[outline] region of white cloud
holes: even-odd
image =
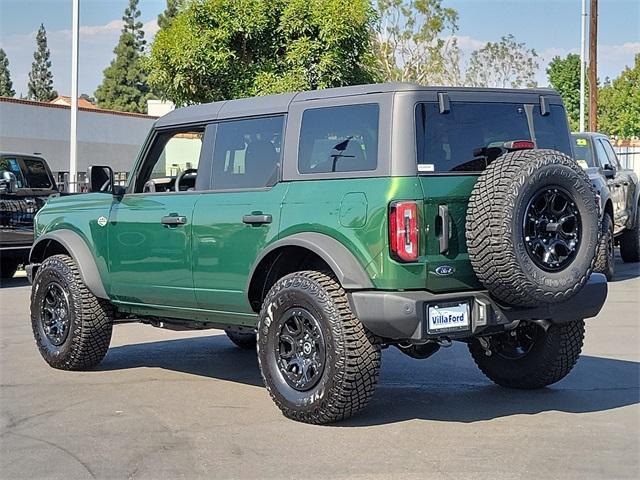
[[[114,56],[113,50],[117,44],[123,24],[122,20],[117,19],[110,21],[103,25],[80,25],[79,89],[81,93],[93,94],[97,86],[102,81],[102,72],[110,63]],[[27,93],[28,74],[31,68],[36,42],[35,43],[36,31],[27,34],[0,36],[0,45],[6,52],[10,62],[10,70],[14,88],[18,95]],[[72,31],[68,29],[47,31],[48,46],[51,52],[52,71],[54,76],[54,88],[61,94],[66,95],[70,94],[71,42]],[[150,42],[158,29],[155,19],[144,23],[145,39]]]

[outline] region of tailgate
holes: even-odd
[[[426,287],[429,291],[440,292],[483,289],[472,270],[468,256],[465,235],[466,212],[469,198],[478,175],[419,176],[424,196],[424,220],[427,226],[423,230],[425,239],[427,272]],[[447,216],[449,228],[446,228]]]

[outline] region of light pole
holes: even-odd
[[[72,48],[71,71],[71,109],[70,132],[70,148],[69,171],[69,182],[68,187],[70,192],[77,192],[77,124],[78,102],[78,63],[79,41],[79,0],[72,0]]]
[[[586,36],[587,14],[586,4],[588,0],[582,0],[581,31],[580,69],[580,101],[579,106],[580,110],[579,117],[579,132],[585,132],[585,80],[586,48]]]

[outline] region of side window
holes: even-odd
[[[618,159],[613,148],[608,140],[602,140],[602,143],[607,154],[609,161],[614,167],[619,168],[620,168],[619,160]]]
[[[168,132],[159,134],[148,152],[136,180],[135,193],[171,192],[175,190],[176,179],[180,180],[179,191],[186,191],[195,189],[197,171],[204,133],[204,128]]]
[[[236,120],[218,123],[213,158],[213,189],[218,190],[245,188],[261,188],[274,185],[277,181],[282,157],[282,143],[284,120],[284,116]]]
[[[26,180],[30,188],[37,189],[49,189],[53,188],[52,182],[46,167],[45,163],[41,160],[23,158],[23,163],[25,167],[25,173]]]
[[[375,104],[356,105],[329,107],[309,109],[303,113],[298,156],[298,170],[301,174],[362,171],[369,171],[377,169],[379,114],[379,106]]]
[[[24,178],[20,167],[16,158],[5,158],[0,158],[0,172],[6,171],[10,172],[14,174],[16,178],[16,184],[18,188],[25,188],[26,186]]]
[[[597,139],[594,139],[594,143],[597,157],[601,167],[605,169],[608,164],[611,167],[613,167],[608,157],[605,149],[601,140]]]

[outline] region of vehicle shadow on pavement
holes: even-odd
[[[458,344],[426,360],[414,360],[391,348],[384,351],[380,383],[368,408],[352,419],[337,423],[336,426],[360,427],[400,422],[412,419],[467,423],[517,415],[530,415],[548,411],[583,413],[603,411],[640,403],[640,363],[592,356],[583,356],[567,378],[548,388],[532,391],[510,390],[495,386],[481,374],[469,356],[465,345]],[[154,367],[255,386],[262,386],[255,351],[237,349],[224,335],[199,337],[120,346],[111,349],[98,369],[102,371]]]
[[[130,369],[144,367],[152,367],[236,382],[256,386],[264,386],[260,374],[255,350],[243,350],[237,347],[224,335],[208,335],[206,336],[118,346],[109,349],[107,355],[97,369],[98,371]]]
[[[0,281],[0,288],[12,288],[28,286],[29,284],[28,280],[25,276],[21,277],[12,277],[14,278],[2,279]]]
[[[632,279],[640,276],[640,263],[623,263],[619,255],[617,255],[616,258],[614,275],[611,282],[618,282]]]

